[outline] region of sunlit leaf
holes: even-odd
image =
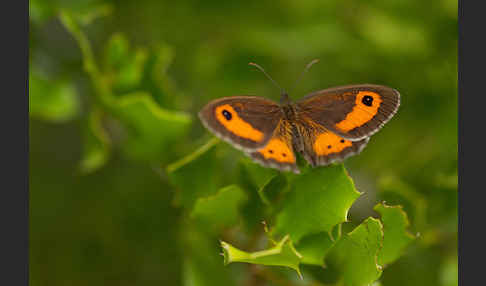
[[[293,241],[299,242],[301,238],[305,236],[322,232],[330,232],[334,226],[347,220],[348,211],[354,201],[359,197],[359,193],[355,188],[354,183],[348,175],[342,164],[326,167],[314,168],[296,177],[291,183],[290,190],[285,199],[282,211],[278,214],[275,228],[273,231],[276,235],[289,234]]]
[[[368,285],[379,278],[382,272],[382,267],[377,263],[378,253],[382,246],[383,234],[382,225],[379,220],[372,218],[368,218],[351,232],[343,235],[329,251],[325,259],[326,264],[332,269],[335,269],[340,272],[345,286],[363,286]]]
[[[302,256],[297,252],[288,236],[286,236],[274,246],[268,249],[251,253],[240,250],[231,245],[226,242],[222,241],[221,245],[223,249],[224,259],[224,263],[227,264],[235,262],[240,262],[276,266],[285,266],[294,269],[301,276],[299,265]]]
[[[125,58],[129,57],[130,49],[130,45],[128,41],[124,35],[119,33],[117,33],[112,35],[108,42],[106,46],[105,65],[107,65],[107,68],[118,68],[122,65]]]
[[[231,185],[221,189],[214,195],[197,199],[197,200],[191,213],[191,217],[205,227],[214,231],[218,231],[224,227],[229,227],[235,225],[239,217],[239,209],[244,201],[247,199],[245,192],[235,185]]]
[[[113,111],[116,118],[120,120],[125,128],[126,134],[124,140],[123,149],[126,153],[134,158],[145,160],[155,160],[162,161],[165,157],[171,153],[167,151],[175,147],[178,141],[188,132],[192,118],[187,114],[182,112],[166,110],[160,107],[149,94],[141,92],[122,96],[113,101]]]
[[[110,80],[114,90],[120,92],[121,92],[135,88],[139,85],[143,76],[144,66],[148,56],[148,53],[143,49],[138,48],[136,49],[130,50],[130,45],[127,39],[121,34],[114,34],[108,42],[106,50],[106,69],[110,76]]]
[[[45,120],[55,122],[65,122],[71,120],[80,113],[80,104],[78,95],[72,83],[58,80],[56,81],[50,81],[39,74],[35,71],[31,71],[29,75],[29,115],[35,117]]]
[[[414,240],[414,236],[407,231],[409,224],[406,214],[402,209],[401,206],[389,206],[382,204],[377,204],[374,208],[381,216],[381,220],[383,224],[384,236],[383,247],[380,251],[378,258],[378,263],[384,266],[394,261],[400,257],[406,246],[410,244]]]
[[[335,242],[332,240],[330,235],[326,232],[321,232],[323,233],[314,234],[304,237],[300,241],[295,247],[302,256],[302,260],[301,263],[322,266],[324,265],[324,258]]]

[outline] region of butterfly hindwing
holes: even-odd
[[[311,148],[305,150],[305,154],[307,161],[313,166],[324,166],[333,163],[340,162],[349,157],[360,153],[369,141],[369,137],[367,137],[358,141],[351,141],[343,138],[329,131],[327,131],[315,135]]]
[[[336,162],[340,162],[353,155],[360,153],[369,140],[369,136],[359,141],[352,141],[344,138],[328,130],[323,126],[304,116],[300,116],[300,118],[296,123],[296,128],[299,134],[296,144],[297,147],[311,166],[324,166]]]
[[[396,112],[400,104],[400,94],[394,89],[385,86],[364,84],[362,85],[354,85],[331,88],[315,92],[304,97],[296,103],[298,112],[343,138],[353,141],[359,141],[370,136],[379,130]]]
[[[203,124],[220,138],[245,151],[253,151],[265,146],[272,136],[276,127],[283,115],[279,105],[270,100],[261,97],[251,96],[235,96],[217,99],[210,102],[199,112],[199,116]]]
[[[264,166],[270,167],[286,171],[292,171],[295,173],[300,173],[296,163],[296,155],[294,151],[292,142],[293,138],[291,124],[286,120],[280,120],[275,130],[273,135],[264,147],[254,152],[246,153],[254,160]]]

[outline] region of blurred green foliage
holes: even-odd
[[[368,285],[378,279],[373,285],[457,285],[457,1],[317,1],[104,1],[32,0],[30,4],[30,69],[29,73],[30,159],[30,283],[36,285]],[[213,98],[242,94],[253,94],[277,100],[279,93],[261,73],[246,65],[251,61],[261,65],[297,99],[311,91],[344,84],[371,83],[389,85],[402,93],[402,104],[396,116],[370,142],[360,155],[347,159],[343,165],[312,169],[304,166],[302,175],[284,174],[258,166],[239,151],[211,136],[195,116],[201,107]],[[297,86],[292,86],[304,67],[313,58],[321,59]]]

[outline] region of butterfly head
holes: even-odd
[[[290,98],[287,92],[283,91],[281,94],[280,100],[280,104],[283,106],[284,105],[289,105],[291,102]]]
[[[262,72],[263,72],[266,77],[277,87],[281,90],[280,104],[283,106],[288,105],[292,102],[291,101],[288,94],[285,89],[284,89],[273,80],[265,71],[262,67],[255,63],[251,62],[248,64],[254,66],[258,69]],[[308,64],[306,66],[304,70],[301,75],[295,83],[294,86],[300,81],[305,73],[309,70],[311,66],[320,61],[318,60],[320,59],[314,59]]]

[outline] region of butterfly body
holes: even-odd
[[[199,116],[203,124],[216,135],[236,147],[242,150],[253,159],[263,165],[286,171],[299,172],[296,162],[296,152],[301,153],[306,160],[313,166],[320,166],[343,160],[352,155],[359,153],[367,144],[370,136],[379,130],[396,112],[400,103],[400,96],[397,90],[384,86],[366,84],[337,87],[323,90],[312,93],[295,102],[290,101],[287,94],[282,94],[280,104],[261,97],[251,96],[236,96],[217,99],[210,102],[200,111]]]

